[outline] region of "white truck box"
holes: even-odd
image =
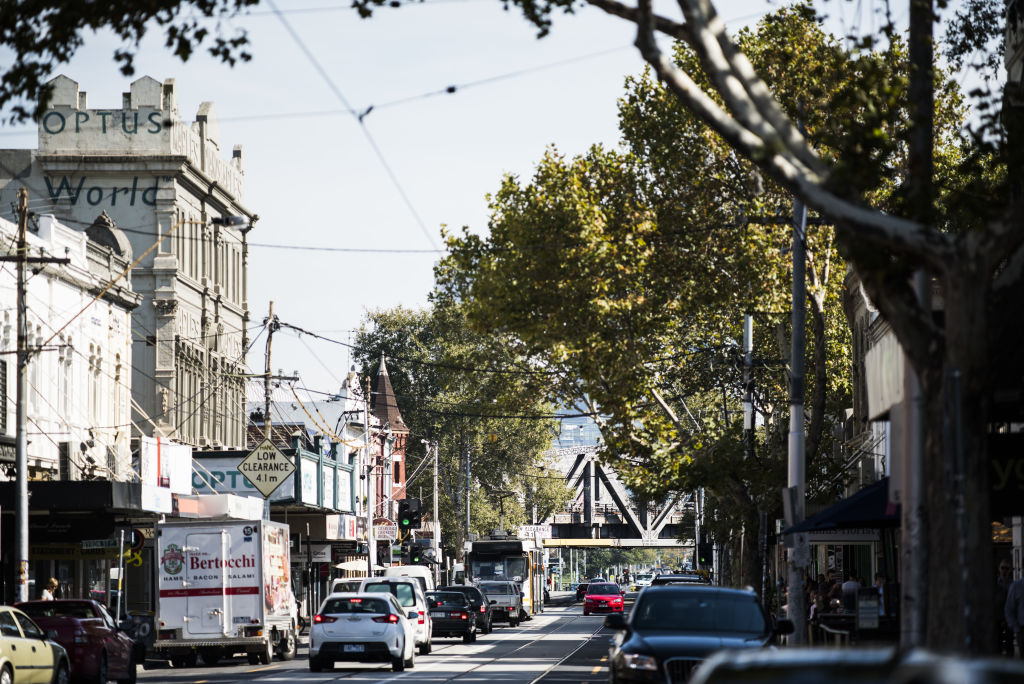
[[[198,656],[208,665],[239,652],[245,652],[251,664],[269,663],[275,651],[282,660],[294,659],[297,640],[297,611],[290,583],[290,554],[289,531],[286,525],[265,520],[244,521],[221,519],[161,522],[154,526],[154,544],[157,555],[157,599],[155,652],[178,665],[194,665]]]

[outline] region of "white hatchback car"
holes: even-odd
[[[333,668],[335,661],[378,662],[390,662],[394,671],[398,672],[415,665],[415,627],[417,615],[406,611],[391,593],[348,593],[329,594],[315,616],[310,630],[309,667],[311,673]]]
[[[415,640],[421,656],[431,653],[432,646],[432,619],[430,618],[428,604],[419,579],[412,577],[375,577],[363,579],[360,591],[372,593],[387,593],[396,597],[399,603],[407,613],[411,611],[417,613],[417,617],[413,620],[416,636]]]

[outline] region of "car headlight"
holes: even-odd
[[[627,668],[637,670],[657,671],[659,666],[654,656],[639,654],[624,654],[624,662]]]

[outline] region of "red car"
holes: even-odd
[[[588,615],[595,612],[623,613],[624,601],[623,597],[625,593],[616,583],[597,583],[591,582],[588,587],[583,599],[583,614]]]
[[[134,684],[136,680],[137,651],[133,640],[120,628],[102,605],[92,599],[67,599],[63,600],[42,600],[23,602],[14,605],[30,616],[43,631],[56,633],[54,640],[66,649],[70,663],[70,672],[73,679],[105,684],[111,678],[122,684]]]

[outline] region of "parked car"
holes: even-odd
[[[575,600],[578,601],[582,600],[587,591],[588,585],[589,587],[589,582],[582,582],[576,585],[576,593]]]
[[[323,602],[312,621],[309,646],[309,670],[315,672],[332,669],[336,661],[376,662],[390,662],[393,670],[398,672],[415,666],[415,621],[418,616],[415,610],[406,611],[395,596],[388,592],[331,593]]]
[[[696,584],[671,584],[645,588],[638,596],[628,619],[621,613],[613,613],[605,618],[604,625],[617,631],[611,642],[609,654],[609,666],[612,680],[624,682],[685,682],[697,666],[712,653],[722,648],[756,648],[773,643],[777,634],[791,633],[794,625],[788,620],[779,620],[774,625],[753,592]]]
[[[130,684],[136,680],[136,665],[144,660],[144,652],[140,653],[135,643],[127,634],[130,624],[118,626],[102,604],[92,599],[59,599],[55,600],[35,600],[15,604],[43,630],[52,633],[54,640],[64,648],[69,659],[71,677],[76,680],[106,684],[109,678]]]
[[[488,597],[486,593],[476,586],[468,585],[450,585],[441,587],[440,586],[439,591],[455,591],[464,594],[477,614],[477,618],[476,625],[482,634],[490,634],[493,629],[492,619],[493,615],[492,600]]]
[[[416,613],[416,617],[414,621],[415,631],[415,642],[421,655],[429,654],[432,649],[432,622],[427,607],[427,602],[419,579],[412,577],[377,577],[363,579],[360,591],[373,593],[380,592],[393,594],[406,612],[412,611]]]
[[[434,591],[426,594],[431,619],[433,623],[432,632],[433,637],[461,637],[465,643],[473,643],[476,639],[477,613],[470,604],[464,593],[453,591]]]
[[[52,682],[54,684],[68,684],[70,680],[70,666],[66,651],[60,644],[53,640],[27,615],[18,608],[0,605],[0,684],[19,684],[24,681]]]
[[[597,612],[623,612],[624,602],[623,597],[625,592],[615,583],[590,583],[586,593],[583,598],[583,612],[585,616]]]
[[[522,610],[522,593],[515,582],[507,581],[493,580],[480,582],[478,586],[485,592],[492,603],[492,616],[494,620],[507,621],[511,627],[519,626]]]

